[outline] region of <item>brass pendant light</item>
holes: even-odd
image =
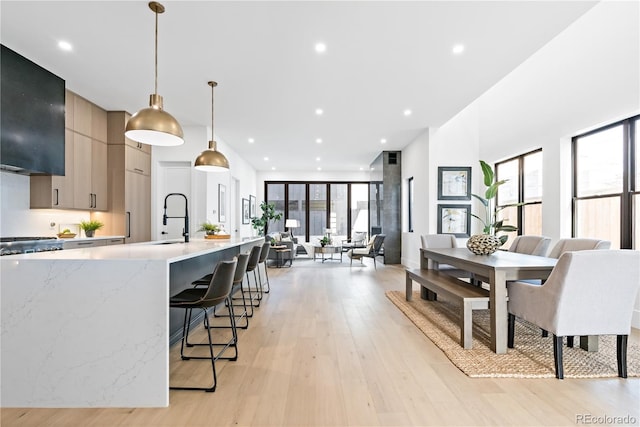
[[[223,172],[229,170],[229,163],[226,157],[217,150],[217,145],[214,134],[214,97],[213,93],[217,83],[213,81],[209,81],[208,84],[211,88],[212,93],[211,114],[211,131],[212,139],[209,143],[208,149],[203,151],[196,159],[194,165],[195,169],[208,172]]]
[[[177,120],[163,109],[163,98],[157,93],[158,71],[158,15],[165,11],[164,6],[157,2],[153,1],[148,4],[150,9],[155,13],[155,83],[154,94],[150,95],[150,107],[142,109],[132,116],[127,123],[126,127],[125,136],[130,139],[145,144],[163,146],[174,146],[184,144],[183,131]]]

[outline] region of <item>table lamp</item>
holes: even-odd
[[[292,241],[294,237],[293,232],[293,228],[298,228],[300,225],[298,220],[296,219],[286,219],[285,223],[285,227],[288,228],[291,234],[291,235]]]

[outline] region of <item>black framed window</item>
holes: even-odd
[[[413,226],[414,228],[413,219],[414,196],[414,178],[410,177],[408,180],[408,192],[407,196],[408,202],[408,231],[413,233]]]
[[[355,231],[370,231],[369,224],[370,186],[368,182],[310,182],[266,181],[265,186],[265,201],[276,203],[276,211],[283,213],[283,219],[275,224],[269,226],[269,231],[283,231],[286,219],[297,219],[301,226],[295,230],[295,235],[302,241],[307,241],[311,242],[324,236],[327,229],[331,230],[332,237],[339,240],[348,238]],[[380,213],[376,213],[376,217],[380,217]]]
[[[501,162],[496,163],[496,175],[498,180],[508,180],[505,184],[499,187],[497,199],[497,206],[502,208],[499,212],[499,218],[503,219],[506,224],[513,225],[519,228],[517,232],[506,233],[510,237],[503,247],[508,248],[516,235],[542,235],[542,190],[543,186],[542,163],[542,149],[533,151]],[[514,204],[522,204],[518,206],[507,206]]]
[[[640,116],[635,116],[574,137],[572,141],[573,188],[572,228],[574,237],[596,238],[610,240],[612,248],[638,248],[640,240],[638,211],[640,207],[639,194],[640,181],[638,168],[637,131]]]

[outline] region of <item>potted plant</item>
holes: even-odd
[[[264,201],[259,205],[262,211],[262,215],[259,217],[255,217],[251,219],[252,227],[258,231],[259,235],[263,236],[267,236],[268,230],[269,225],[271,221],[280,220],[283,215],[281,212],[276,213],[274,203],[268,203]]]
[[[199,231],[204,231],[206,235],[214,235],[221,230],[220,225],[210,223],[208,222],[203,222],[198,230]]]
[[[319,241],[322,247],[326,246],[324,245],[328,245],[332,242],[331,241],[328,236],[325,236]]]
[[[484,197],[476,194],[471,195],[481,202],[484,209],[483,217],[472,213],[471,215],[481,221],[483,225],[483,234],[472,235],[467,242],[467,248],[474,253],[480,255],[487,255],[493,253],[508,240],[508,235],[497,236],[497,232],[510,232],[517,231],[517,227],[505,224],[504,219],[498,220],[496,215],[503,209],[509,207],[522,205],[522,203],[507,205],[499,207],[495,207],[495,200],[497,196],[499,187],[509,180],[502,180],[498,181],[491,166],[480,159],[480,163],[483,174],[485,189]]]
[[[104,225],[103,223],[97,220],[92,220],[88,221],[81,221],[80,223],[80,227],[85,233],[86,237],[94,237],[95,230],[101,229]]]

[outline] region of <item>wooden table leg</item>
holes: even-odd
[[[406,276],[406,301],[412,301],[412,280],[410,277],[409,273],[407,271]]]
[[[491,325],[491,348],[495,353],[502,354],[507,352],[507,310],[506,287],[505,272],[498,270],[493,270],[490,275],[490,311],[491,317],[490,321]]]

